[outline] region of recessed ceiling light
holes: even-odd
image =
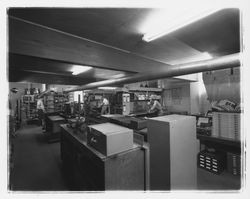
[[[120,78],[125,77],[125,74],[117,74],[110,77],[114,78]]]
[[[113,90],[118,88],[116,87],[98,87],[98,89],[105,90]]]
[[[73,66],[71,69],[72,75],[77,75],[85,72],[93,68],[89,66],[74,65]]]

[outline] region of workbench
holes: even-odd
[[[126,116],[119,114],[113,114],[111,115],[102,115],[102,119],[103,118],[108,122],[114,123],[128,128],[136,130],[140,130],[146,128],[147,126],[147,120],[142,118],[138,118],[130,116]]]
[[[145,180],[145,150],[139,145],[134,143],[133,148],[123,152],[108,157],[100,153],[88,145],[86,141],[86,134],[75,131],[67,126],[67,124],[63,124],[61,127],[61,157],[63,165],[63,172],[70,189],[73,190],[92,191],[115,190],[145,190],[146,185]]]

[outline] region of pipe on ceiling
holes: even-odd
[[[167,78],[177,76],[190,74],[209,71],[217,70],[236,67],[240,67],[241,64],[240,59],[240,53],[235,53],[237,54],[233,54],[220,57],[208,60],[193,62],[185,64],[181,64],[170,66],[163,70],[156,70],[149,73],[142,73],[136,74],[130,77],[126,77],[122,78],[106,80],[95,82],[84,85],[78,87],[73,89],[67,90],[64,92],[71,92],[75,91],[91,89],[103,86],[108,86],[119,85],[138,82],[143,81],[147,81],[151,80]]]

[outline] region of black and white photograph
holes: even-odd
[[[109,193],[120,193],[140,194],[145,197],[149,194],[162,194],[167,197],[175,193],[205,193],[212,198],[224,193],[238,197],[247,193],[247,128],[246,109],[247,77],[245,68],[248,67],[244,54],[246,50],[245,5],[238,2],[221,4],[225,1],[167,1],[161,6],[145,1],[143,5],[135,4],[98,4],[94,5],[74,4],[7,4],[4,9],[6,43],[2,67],[6,74],[2,74],[5,87],[3,107],[5,122],[3,155],[5,186],[1,187],[6,197],[21,194],[70,194],[75,195],[96,194],[100,197]]]

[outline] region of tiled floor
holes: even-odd
[[[43,191],[57,191],[68,190],[68,189],[64,180],[61,168],[60,149],[60,145],[58,142],[49,144],[48,143],[43,132],[41,128],[34,125],[28,125],[20,129],[17,136],[14,140],[14,168],[12,174],[10,178],[11,190]],[[208,172],[201,169],[197,169],[197,190],[210,190],[214,191],[219,190],[236,190],[240,188],[241,184],[240,177],[230,175],[229,173],[225,172],[219,175],[213,174]]]

